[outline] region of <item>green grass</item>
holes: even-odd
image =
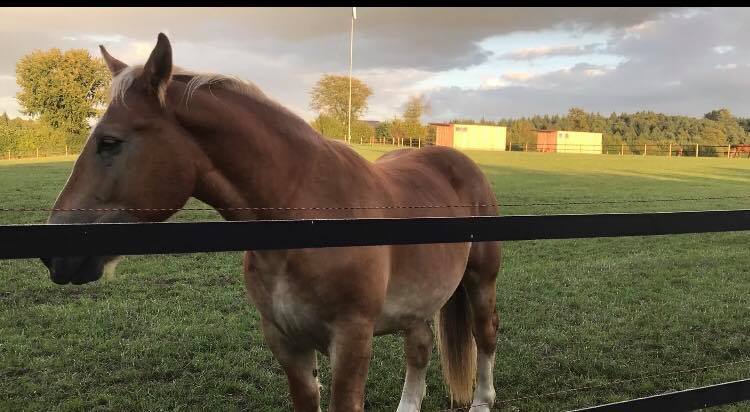
[[[498,287],[498,309],[501,321],[495,378],[500,410],[557,410],[591,405],[750,377],[750,362],[690,373],[627,381],[639,377],[730,362],[750,358],[750,276],[747,232],[713,234],[577,240],[506,242]],[[239,253],[135,256],[121,262],[116,280],[77,287],[52,285],[42,264],[33,260],[0,261],[0,410],[290,410],[285,377],[260,337],[257,312],[245,301]],[[750,161],[739,159],[639,157],[635,156],[470,152],[487,173],[501,203],[565,202],[582,200],[737,196],[750,194]],[[73,163],[69,158],[56,161],[0,161],[0,207],[49,207],[66,180]],[[367,410],[396,410],[404,374],[402,342],[398,336],[377,337],[367,387]],[[594,213],[748,208],[750,198],[680,202],[501,207],[502,214]],[[432,411],[450,406],[441,382],[437,359],[433,354],[423,410]],[[0,213],[0,224],[44,222],[46,213]],[[214,212],[182,212],[174,220],[217,219]],[[504,402],[510,399],[616,382],[628,381],[602,387]],[[327,359],[321,356],[324,406],[328,399],[329,369]],[[389,148],[361,146],[357,149],[372,160]],[[748,403],[724,409],[741,410],[750,407]]]

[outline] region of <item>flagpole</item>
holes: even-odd
[[[353,6],[352,11],[351,27],[350,38],[350,56],[349,79],[349,92],[348,115],[348,130],[347,139],[350,144],[351,142],[351,112],[352,90],[352,74],[353,52],[353,39],[354,21],[356,18],[356,8]]]

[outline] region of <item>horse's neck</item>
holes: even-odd
[[[241,105],[224,106],[211,112],[192,109],[192,114],[201,113],[203,119],[194,119],[194,135],[206,156],[199,166],[195,197],[213,206],[228,220],[275,218],[283,217],[290,213],[263,208],[328,206],[332,203],[339,203],[352,188],[324,186],[321,176],[342,173],[349,178],[352,173],[364,171],[350,170],[347,166],[364,160],[345,147],[330,143],[319,135],[302,120],[280,108],[271,102],[251,101]],[[262,208],[236,210],[230,208]]]

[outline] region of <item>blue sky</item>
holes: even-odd
[[[563,113],[573,106],[603,113],[648,110],[696,116],[723,106],[740,116],[750,116],[750,102],[744,96],[750,84],[750,55],[744,45],[750,29],[750,9],[705,8],[699,9],[625,8],[423,8],[358,8],[354,48],[354,75],[368,83],[374,91],[365,118],[382,120],[399,114],[409,96],[423,95],[432,105],[425,121],[447,121],[453,117],[494,118]],[[173,46],[175,63],[188,69],[223,72],[253,81],[268,94],[307,120],[317,115],[309,109],[309,91],[323,73],[348,73],[350,8],[227,9],[223,8],[182,9],[88,8],[79,9],[17,8],[0,11],[0,37],[5,52],[0,56],[0,110],[17,116],[15,62],[33,49],[84,48],[98,56],[97,44],[104,43],[112,54],[129,64],[144,62],[160,30],[168,34]]]

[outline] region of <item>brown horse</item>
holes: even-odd
[[[731,148],[730,153],[730,157],[741,157],[742,152],[743,153],[747,153],[747,157],[750,158],[750,144],[739,144],[735,145],[732,145]]]
[[[109,208],[129,210],[88,212],[59,211],[51,214],[49,223],[164,221],[173,211],[137,210],[144,208],[181,208],[191,196],[214,206],[228,220],[332,217],[323,211],[284,212],[268,210],[233,210],[226,207],[347,207],[411,205],[492,205],[497,202],[484,174],[468,157],[450,148],[434,147],[394,151],[371,164],[346,145],[322,137],[301,119],[264,95],[257,87],[226,76],[190,73],[173,67],[171,45],[165,35],[159,34],[157,44],[144,66],[128,66],[100,49],[113,76],[112,95],[108,108],[92,132],[54,208]],[[261,315],[264,338],[286,373],[295,411],[320,411],[316,351],[330,357],[332,366],[331,411],[363,410],[365,383],[375,335],[404,332],[407,367],[399,411],[418,411],[426,391],[425,378],[433,341],[429,320],[436,314],[437,339],[444,377],[456,402],[474,405],[473,411],[488,411],[495,398],[493,372],[498,324],[495,285],[500,263],[500,242],[330,248],[245,252],[244,266],[247,293]],[[80,284],[97,280],[115,257],[90,256],[77,258],[44,258],[53,282]],[[494,205],[439,209],[353,209],[341,211],[336,217],[359,218],[387,217],[496,215]]]

